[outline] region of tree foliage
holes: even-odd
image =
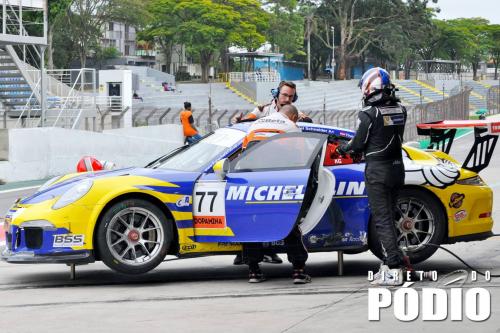
[[[268,15],[261,7],[257,0],[151,0],[149,7],[155,14],[144,32],[145,36],[158,40],[168,61],[171,56],[173,45],[177,43],[185,45],[188,51],[199,59],[202,69],[202,78],[204,82],[208,81],[210,67],[219,51],[231,46],[237,46],[246,48],[250,50],[255,50],[265,42],[264,31],[268,28],[267,21]]]

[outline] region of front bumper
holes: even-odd
[[[0,248],[0,259],[9,263],[54,263],[77,264],[84,264],[91,263],[95,261],[92,251],[85,250],[79,251],[69,254],[65,253],[65,254],[36,255],[33,251],[25,251],[13,252],[4,246]]]

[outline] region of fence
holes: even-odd
[[[488,114],[495,114],[500,113],[500,86],[494,86],[490,88],[489,89],[487,95],[487,104]]]
[[[261,72],[232,72],[228,73],[230,82],[280,82],[281,80],[280,74],[275,71],[266,72],[268,71],[263,71]]]
[[[465,89],[460,93],[440,101],[410,107],[407,109],[408,115],[407,124],[404,137],[405,141],[411,141],[419,139],[416,129],[417,123],[436,121],[441,120],[468,119],[469,115],[469,101],[470,89]],[[211,109],[204,108],[192,110],[196,126],[200,131],[205,132],[231,124],[232,120],[238,115],[242,113],[246,114],[250,110]],[[171,123],[179,123],[179,116],[181,109],[143,107],[134,110],[133,119],[134,126],[144,126]],[[358,110],[316,110],[308,113],[308,115],[314,122],[349,129],[355,129],[357,125],[357,119]]]

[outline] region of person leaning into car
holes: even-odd
[[[280,111],[259,119],[252,124],[249,129],[243,143],[243,149],[249,148],[252,144],[278,134],[284,133],[301,132],[301,130],[296,124],[299,114],[296,108],[289,104],[282,107]],[[312,280],[304,271],[306,262],[308,257],[308,253],[302,241],[302,233],[296,225],[289,235],[284,240],[286,250],[289,262],[293,264],[293,273],[292,275],[293,283],[298,284],[308,283]],[[264,254],[263,243],[243,243],[243,252],[248,261],[249,271],[249,283],[256,283],[265,281],[265,277],[260,269],[259,264],[264,258]]]

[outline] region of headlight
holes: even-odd
[[[61,196],[52,207],[52,209],[58,209],[66,206],[78,200],[88,193],[91,188],[93,184],[92,180],[87,179],[82,181],[81,181],[72,187]]]
[[[483,181],[479,176],[475,176],[473,177],[460,180],[457,180],[456,183],[462,185],[482,186],[484,186],[486,185]]]
[[[44,191],[45,190],[58,180],[64,176],[57,176],[52,178],[43,184],[38,190],[38,192]]]

